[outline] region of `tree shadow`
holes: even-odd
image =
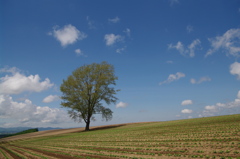
[[[112,125],[102,126],[90,129],[89,131],[90,131],[103,130],[108,129],[115,128],[127,125],[125,124],[119,124],[115,125]],[[84,131],[84,132],[88,132],[88,131]]]

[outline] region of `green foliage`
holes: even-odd
[[[35,132],[38,132],[38,128],[33,128],[35,129],[30,129],[26,130],[13,134],[7,134],[3,137],[7,137],[14,136],[24,134]]]
[[[114,67],[106,62],[99,63],[101,64],[94,63],[89,65],[85,65],[75,70],[67,79],[68,80],[64,80],[60,88],[63,94],[61,98],[62,98],[63,102],[61,104],[63,107],[70,108],[69,113],[71,118],[75,120],[81,122],[83,119],[86,124],[86,130],[90,129],[89,128],[90,120],[94,120],[94,114],[101,114],[103,119],[107,121],[112,118],[112,111],[108,108],[102,106],[102,102],[104,102],[108,105],[117,101],[117,99],[114,95],[120,90],[116,90],[112,86],[116,85],[115,80],[119,79],[114,75]]]
[[[22,131],[18,133],[14,134],[15,135],[25,134],[34,132],[38,132],[38,128],[33,128],[35,129],[30,129]]]

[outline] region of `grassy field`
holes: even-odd
[[[104,159],[125,158],[131,158],[135,159],[139,158],[171,158],[175,159],[180,158],[205,158],[213,159],[218,158],[222,159],[235,158],[240,159],[240,114],[237,115],[221,116],[216,117],[202,118],[163,122],[141,123],[121,125],[98,129],[87,132],[79,132],[31,138],[31,139],[18,140],[0,143],[0,158],[13,159],[27,158],[46,159],[61,158],[65,159],[86,158],[100,158]]]

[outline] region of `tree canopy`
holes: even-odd
[[[114,87],[116,83],[117,78],[114,73],[114,67],[106,62],[99,63],[101,64],[95,63],[91,64],[82,66],[73,71],[71,75],[62,83],[60,89],[63,93],[61,97],[62,101],[61,104],[63,107],[70,108],[68,112],[71,118],[75,120],[80,122],[83,120],[86,124],[85,131],[89,130],[90,121],[95,119],[93,115],[96,114],[101,114],[103,119],[107,121],[112,119],[112,115],[113,113],[110,109],[103,106],[103,101],[107,104],[116,103],[117,99],[115,96],[118,91]]]

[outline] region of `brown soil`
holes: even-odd
[[[88,157],[102,159],[115,159],[113,158],[104,156],[103,158],[103,156],[91,155],[77,155],[76,158],[73,154],[72,156],[68,155],[61,154],[62,152],[63,151],[58,151],[54,150],[54,152],[51,152],[40,149],[30,148],[25,147],[24,149],[29,151],[30,149],[30,151],[39,153],[44,155],[45,156],[49,156],[54,157],[58,159],[77,159],[82,158],[86,159],[84,158]],[[57,152],[59,153],[56,153]]]
[[[18,156],[13,153],[4,147],[0,146],[1,150],[2,149],[9,154],[12,158],[16,159],[20,159],[22,158]]]
[[[20,150],[18,149],[13,149],[12,147],[12,151],[13,150],[19,154],[20,154],[28,159],[41,159],[41,157],[35,156],[28,153]]]

